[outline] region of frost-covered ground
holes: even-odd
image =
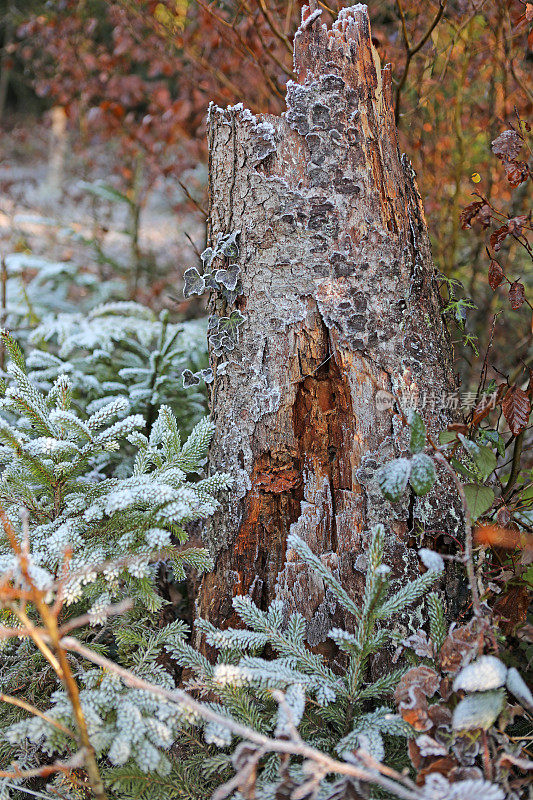
[[[22,250],[54,260],[73,261],[85,268],[92,268],[97,262],[96,248],[89,241],[97,239],[105,255],[127,268],[130,263],[130,240],[125,230],[128,223],[126,205],[94,198],[83,186],[83,182],[112,181],[111,162],[120,156],[113,144],[81,144],[72,132],[68,136],[63,174],[59,191],[54,191],[54,178],[51,164],[50,129],[43,121],[19,120],[1,132],[0,167],[0,256]],[[204,228],[201,215],[182,202],[184,196],[179,186],[169,180],[155,185],[149,196],[141,217],[140,246],[153,277],[139,291],[136,299],[147,302],[154,300],[156,305],[167,305],[156,284],[176,286],[175,293],[180,295],[181,276],[185,269],[197,263],[197,257],[187,235],[200,251],[203,247]],[[195,194],[205,179],[205,168],[201,165],[187,177]]]

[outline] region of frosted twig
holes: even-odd
[[[6,694],[0,693],[0,702],[4,702],[11,705],[17,706],[42,719],[49,724],[56,727],[71,738],[76,738],[74,733],[68,728],[58,721],[50,717],[31,704],[23,700]]]
[[[299,28],[299,32],[307,30],[322,14],[322,9],[316,9],[302,22]]]

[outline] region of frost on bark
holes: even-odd
[[[377,521],[385,524],[388,535],[388,560],[398,581],[420,572],[416,548],[446,531],[456,534],[462,522],[456,496],[441,475],[437,491],[423,498],[406,497],[405,502],[391,504],[382,497],[375,478],[376,468],[407,450],[408,436],[395,409],[385,408],[391,389],[403,409],[416,404],[433,434],[449,423],[449,412],[432,404],[454,390],[451,347],[441,317],[440,303],[422,206],[411,165],[399,152],[392,103],[390,67],[382,69],[372,44],[366,5],[344,9],[330,31],[318,21],[302,25],[295,38],[295,81],[287,85],[287,112],[280,117],[256,117],[241,106],[211,109],[209,120],[210,168],[210,239],[239,230],[239,259],[243,290],[232,308],[214,297],[211,311],[222,317],[237,308],[246,316],[235,350],[211,361],[216,376],[212,394],[212,410],[216,428],[211,455],[212,468],[233,472],[236,482],[229,503],[204,533],[216,560],[215,570],[204,577],[198,596],[198,614],[224,627],[236,623],[230,600],[235,594],[248,594],[263,608],[278,596],[307,616],[309,641],[318,647],[333,624],[343,619],[321,581],[285,548],[290,529],[297,531],[338,575],[350,592],[359,595],[363,584],[368,531]]]

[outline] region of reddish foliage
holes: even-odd
[[[493,141],[491,146],[494,154],[503,161],[516,159],[520,152],[523,144],[522,138],[513,130],[507,130],[502,133]]]
[[[443,672],[452,673],[456,672],[478,652],[480,636],[484,633],[479,630],[475,620],[466,625],[452,629],[444,641],[439,653],[439,663]]]
[[[518,281],[514,281],[511,285],[509,289],[509,298],[510,304],[513,310],[518,310],[522,305],[525,301],[525,288],[523,284]]]
[[[515,385],[509,388],[502,402],[503,414],[512,433],[516,436],[527,427],[531,410],[531,406],[528,394],[522,390],[519,386]]]
[[[531,601],[530,594],[527,587],[523,585],[511,585],[497,601],[494,607],[495,616],[500,617],[499,626],[506,635],[512,635],[517,627],[526,621],[528,609]]]
[[[494,249],[496,251],[500,250],[502,244],[505,239],[510,233],[508,225],[503,225],[495,231],[490,235],[490,244]]]
[[[483,201],[474,201],[464,208],[460,215],[461,226],[463,229],[472,228],[472,222],[477,216],[484,204]]]
[[[525,550],[533,552],[533,535],[517,530],[509,529],[492,525],[483,525],[475,530],[475,539],[478,544],[495,546],[507,549],[516,549]],[[508,525],[510,522],[510,515],[508,510],[504,506],[498,513],[498,522],[501,518]]]
[[[428,707],[427,698],[433,696],[439,687],[439,677],[435,671],[429,667],[421,666],[411,669],[403,675],[396,689],[394,697],[400,711],[402,718],[418,731],[425,731],[430,729],[433,723],[428,715]]]
[[[502,269],[500,265],[495,260],[491,260],[488,273],[488,279],[490,287],[495,291],[497,287],[501,284],[504,279],[504,274]]]

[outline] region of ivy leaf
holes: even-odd
[[[195,294],[200,296],[205,290],[205,280],[195,267],[191,267],[184,272],[184,285],[183,294],[185,298],[187,298]]]
[[[198,373],[194,373],[189,369],[184,369],[182,373],[183,388],[188,388],[192,386],[198,385],[200,382],[200,378]]]
[[[473,522],[486,513],[493,503],[495,496],[493,490],[485,486],[472,483],[463,486],[463,488],[467,504]]]
[[[503,414],[512,433],[516,436],[527,427],[531,407],[528,395],[517,385],[513,385],[508,390],[502,402]]]
[[[219,332],[232,337],[236,332],[239,326],[245,321],[246,317],[241,314],[238,310],[231,312],[230,317],[222,317],[219,321]]]
[[[214,374],[212,369],[211,368],[201,369],[201,375],[205,383],[208,384],[212,383],[214,380]]]
[[[208,334],[214,334],[218,331],[219,327],[220,319],[217,315],[211,315],[208,319]]]
[[[411,469],[409,482],[415,493],[420,496],[428,493],[435,482],[436,476],[435,464],[432,458],[426,454],[422,453],[417,453],[413,458],[411,462]]]
[[[214,272],[209,272],[204,274],[205,285],[207,289],[218,290],[219,287]]]
[[[376,474],[381,491],[385,498],[392,502],[397,502],[401,497],[407,486],[411,469],[411,461],[406,458],[400,458],[392,461],[381,467]]]
[[[216,281],[232,292],[235,288],[240,274],[240,267],[236,264],[230,264],[227,269],[220,269],[216,271],[215,276]]]
[[[504,274],[502,269],[498,262],[494,260],[491,260],[488,273],[488,281],[490,286],[493,291],[501,284],[504,279]]]
[[[509,289],[509,294],[508,294],[511,307],[514,310],[518,310],[522,305],[525,301],[525,289],[523,284],[518,281],[514,281],[511,285]]]
[[[424,449],[426,440],[426,429],[423,421],[420,415],[415,410],[412,414],[409,421],[411,437],[410,440],[410,449],[413,454],[419,453]]]
[[[200,257],[205,267],[209,267],[213,260],[214,252],[212,247],[208,247],[201,253]]]
[[[224,237],[220,246],[220,252],[227,258],[237,258],[239,254],[239,248],[236,242],[237,237],[240,235],[240,231],[236,231]]]

